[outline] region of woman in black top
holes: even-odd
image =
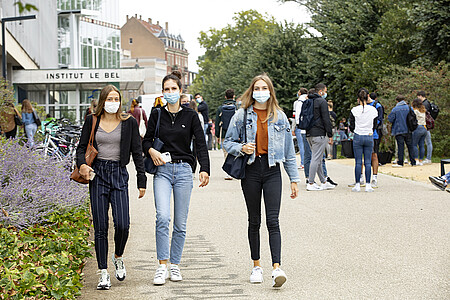
[[[128,175],[126,167],[130,160],[130,153],[132,154],[137,173],[137,178],[140,198],[144,197],[146,186],[146,178],[142,154],[142,150],[137,121],[129,115],[122,113],[120,91],[111,84],[102,89],[95,114],[88,115],[84,124],[77,152],[77,165],[82,176],[86,179],[91,179],[89,184],[91,208],[95,235],[95,247],[100,277],[97,289],[109,289],[111,283],[107,270],[108,232],[108,218],[109,202],[111,204],[115,230],[114,238],[115,242],[115,254],[112,259],[115,267],[115,277],[121,281],[125,279],[126,273],[122,257],[128,236],[130,220],[129,214]],[[95,126],[94,146],[99,152],[91,168],[86,164],[85,155],[89,140],[92,126]],[[94,119],[96,123],[92,124]]]
[[[169,276],[172,281],[181,281],[182,277],[178,266],[180,262],[186,235],[186,225],[191,192],[193,185],[192,169],[195,159],[190,148],[192,137],[194,136],[197,149],[197,157],[200,164],[200,171],[199,175],[200,187],[208,185],[210,172],[209,159],[204,134],[197,114],[194,110],[181,106],[180,102],[181,84],[181,75],[178,71],[165,76],[162,82],[163,92],[167,105],[160,109],[160,131],[159,138],[165,143],[160,153],[152,147],[158,116],[158,109],[154,109],[149,117],[147,132],[143,141],[144,153],[153,160],[154,164],[158,167],[153,179],[155,204],[156,208],[156,247],[159,266],[156,271],[154,279],[154,285],[162,285]],[[172,192],[173,190],[173,199],[174,211],[172,241],[169,242],[170,202]],[[167,266],[170,260],[171,266]]]

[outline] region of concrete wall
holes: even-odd
[[[147,29],[135,18],[131,17],[127,22],[121,29],[121,48],[124,50],[129,50],[131,53],[131,58],[157,58],[165,60],[165,50],[163,42]],[[133,43],[131,45],[129,42],[131,37],[133,39]]]
[[[36,15],[36,20],[30,20],[11,22],[7,23],[6,27],[22,47],[40,68],[58,68],[57,21],[56,0],[28,0],[25,2],[35,5],[40,11],[23,12],[22,15]],[[10,17],[19,16],[18,8],[14,3],[18,0],[0,0],[2,17]]]

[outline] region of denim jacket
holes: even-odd
[[[291,182],[299,182],[300,178],[298,172],[295,152],[292,135],[289,122],[286,116],[282,111],[278,110],[278,119],[274,122],[268,120],[268,160],[270,168],[278,163],[282,162]],[[235,156],[244,155],[242,148],[244,144],[243,135],[244,109],[242,108],[235,113],[230,122],[223,145],[224,149],[229,153]],[[257,120],[257,115],[253,110],[253,105],[247,109],[247,122],[246,126],[247,142],[256,142]],[[249,158],[248,163],[250,166],[255,160],[255,152]]]
[[[403,134],[410,132],[407,125],[407,116],[409,112],[412,108],[411,109],[405,101],[400,101],[392,110],[390,114],[388,115],[388,119],[392,124],[391,134],[394,136],[396,135]]]

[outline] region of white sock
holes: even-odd
[[[377,180],[377,175],[373,175],[373,179],[376,180]]]

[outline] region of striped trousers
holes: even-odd
[[[99,269],[107,269],[108,235],[108,223],[109,225],[108,215],[109,205],[111,204],[114,227],[115,254],[122,257],[128,237],[130,221],[129,210],[128,182],[129,176],[126,167],[121,167],[119,161],[110,161],[97,159],[93,166],[94,171],[96,175],[93,180],[89,182],[91,210],[93,218],[95,247],[96,256]]]

